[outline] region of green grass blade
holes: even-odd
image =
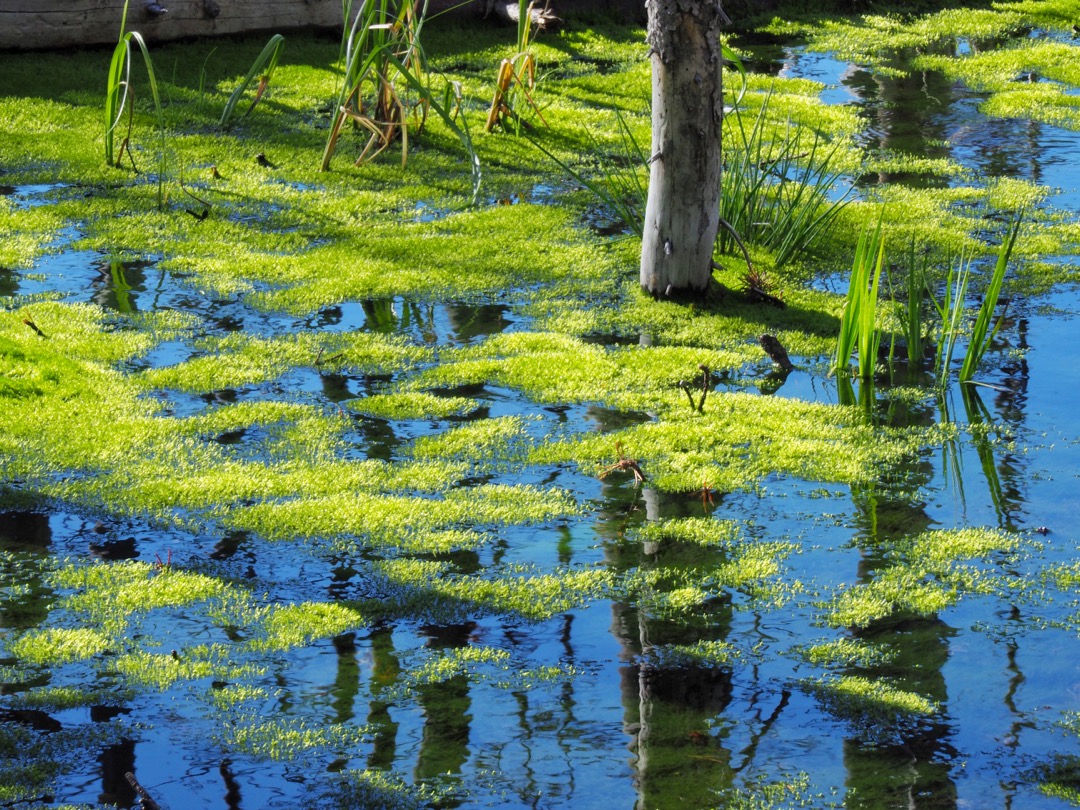
[[[989,347],[1001,324],[1000,317],[992,330],[990,326],[999,299],[1004,277],[1019,231],[1023,213],[1021,212],[1013,224],[1008,235],[999,250],[994,270],[980,309],[977,315],[968,347],[958,378],[961,383],[971,382],[975,371]]]
[[[260,89],[245,115],[250,114],[258,102],[263,92],[271,79],[278,62],[284,46],[285,38],[279,34],[275,34],[270,39],[262,51],[256,58],[241,84],[231,94],[224,108],[219,124],[224,127],[229,123],[235,111],[235,107],[246,90],[256,76],[261,76],[260,83]]]

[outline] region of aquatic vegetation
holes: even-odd
[[[742,654],[734,645],[720,641],[702,641],[691,645],[669,644],[649,647],[645,654],[645,659],[649,665],[664,667],[685,667],[689,666],[719,668],[731,667],[742,659]]]
[[[647,543],[662,543],[666,541],[684,543],[692,543],[705,547],[732,547],[743,539],[743,527],[737,522],[729,520],[720,520],[711,518],[700,518],[671,519],[647,523],[636,530],[632,536],[632,540]]]
[[[139,32],[125,30],[129,3],[125,0],[121,17],[120,38],[114,50],[110,64],[105,106],[105,160],[107,164],[121,167],[123,156],[126,151],[134,170],[138,172],[130,146],[130,141],[134,109],[133,93],[130,76],[131,54],[131,40],[135,41],[142,53],[155,109],[159,136],[157,201],[159,211],[164,207],[164,187],[166,167],[166,132],[160,95],[152,61],[145,41]],[[129,119],[128,134],[121,143],[119,150],[115,149],[115,131],[120,122],[125,105],[129,107]]]
[[[809,646],[800,651],[807,660],[816,665],[830,668],[843,669],[854,667],[866,668],[877,667],[888,664],[895,656],[895,652],[884,649],[880,646],[857,639],[849,638],[839,638],[829,641]]]
[[[842,313],[835,357],[832,372],[846,375],[853,350],[857,348],[858,360],[858,376],[865,381],[872,378],[877,364],[880,335],[877,324],[878,289],[885,255],[885,242],[881,230],[882,215],[874,231],[864,233],[860,238],[856,248],[847,295]]]
[[[401,612],[447,623],[459,620],[461,616],[509,614],[531,621],[542,621],[613,592],[615,580],[611,572],[599,569],[568,570],[542,574],[524,567],[511,567],[501,571],[489,571],[486,577],[453,575],[446,564],[427,560],[397,559],[373,564],[373,574],[378,578],[375,584],[384,595],[380,601],[381,609],[389,615]],[[373,610],[376,605],[364,605],[364,609]]]
[[[369,731],[363,727],[340,725],[314,727],[303,719],[264,720],[259,715],[241,713],[221,724],[218,735],[221,745],[233,751],[277,761],[302,759],[311,755],[313,751],[328,751],[344,754],[363,742]]]
[[[837,801],[828,801],[824,795],[811,793],[810,776],[803,771],[778,781],[768,781],[763,778],[752,780],[747,787],[733,787],[720,791],[718,797],[722,806],[731,810],[774,810],[805,807],[824,808],[842,807],[844,803]]]
[[[383,771],[347,769],[340,773],[319,780],[307,794],[303,803],[303,808],[322,808],[327,806],[384,808],[388,810],[423,810],[441,805],[452,800],[452,794],[446,790],[429,784],[411,785]]]
[[[373,334],[355,334],[338,337],[321,337],[308,333],[263,339],[239,332],[222,338],[207,339],[194,345],[194,349],[200,355],[177,365],[151,369],[135,378],[147,388],[170,388],[183,391],[204,392],[240,387],[274,379],[293,368],[305,366],[328,371],[350,370],[355,373],[390,373],[409,369],[431,359],[430,351],[396,336]]]
[[[50,628],[40,632],[33,632],[22,635],[10,645],[10,652],[25,662],[38,665],[51,664],[58,664],[95,656],[107,651],[114,642],[113,636],[90,628]]]
[[[925,55],[914,63],[919,68],[938,70],[951,78],[960,79],[976,90],[990,94],[980,108],[986,115],[1003,118],[1023,118],[1073,129],[1080,128],[1080,102],[1068,89],[1080,83],[1080,70],[1076,66],[1077,46],[1071,43],[1021,40],[1015,46],[958,56]]]
[[[793,476],[812,481],[845,481],[872,480],[878,470],[914,450],[929,437],[918,431],[887,431],[867,425],[855,412],[834,406],[732,393],[714,393],[703,415],[690,412],[681,391],[672,390],[664,421],[648,422],[603,435],[589,435],[556,441],[536,448],[530,459],[535,463],[574,463],[587,471],[615,460],[615,441],[620,442],[627,456],[637,459],[654,487],[667,492],[699,492],[705,480],[720,492],[752,488],[771,476]]]
[[[247,110],[245,116],[251,113],[263,96],[271,80],[280,59],[285,39],[281,34],[274,34],[269,40],[261,53],[256,58],[247,74],[230,96],[224,107],[219,124],[226,127],[234,115],[236,106],[246,90],[255,77],[259,75],[259,85],[256,91],[255,96]]]
[[[438,396],[423,392],[378,394],[350,401],[346,404],[350,411],[361,413],[367,416],[398,420],[407,419],[444,419],[451,416],[461,416],[479,408],[479,402],[473,398]]]
[[[898,718],[911,718],[930,717],[939,713],[940,707],[934,702],[916,693],[896,687],[881,679],[873,680],[857,676],[844,676],[836,678],[825,678],[810,682],[803,682],[802,686],[824,703],[827,709],[838,717],[852,721],[861,728],[872,729],[876,726],[885,729],[891,729]]]
[[[826,620],[833,627],[865,627],[889,617],[933,616],[955,603],[965,595],[997,591],[1000,586],[990,574],[960,564],[972,560],[992,560],[999,553],[1020,553],[1024,548],[1017,535],[984,529],[969,528],[926,532],[896,542],[892,556],[897,561],[877,571],[869,581],[852,586],[839,593],[827,607]]]
[[[733,230],[721,229],[718,241],[720,250],[729,253],[734,250],[736,234],[749,244],[758,245],[772,252],[776,268],[782,268],[797,257],[805,259],[845,205],[846,193],[841,191],[845,166],[840,154],[846,146],[841,139],[831,144],[819,132],[791,125],[791,119],[777,122],[771,113],[772,96],[766,95],[750,124],[745,121],[750,111],[737,110],[734,116],[728,116],[724,169],[722,174],[721,215]]]
[[[862,153],[871,104],[826,105],[825,90],[872,98],[870,83],[907,65],[886,48],[909,37],[971,61],[1023,11],[873,20],[850,44],[882,56],[833,87],[791,76],[749,75],[741,113],[760,128],[764,181],[807,203],[806,151],[828,158],[815,217],[851,182],[857,192],[833,213],[810,254],[756,241],[747,250],[788,306],[766,309],[735,294],[687,307],[637,291],[635,240],[602,236],[591,194],[555,177],[524,138],[478,138],[489,196],[469,208],[473,188],[454,129],[437,115],[409,134],[408,168],[388,155],[318,173],[344,86],[334,42],[298,35],[276,66],[273,102],[225,131],[216,123],[264,43],[242,40],[211,58],[201,42],[155,48],[164,127],[187,188],[212,204],[204,219],[178,196],[157,210],[154,185],[101,164],[99,83],[86,55],[69,53],[62,92],[34,77],[57,61],[46,55],[5,57],[5,84],[28,97],[1,100],[0,270],[0,541],[18,561],[0,557],[7,663],[0,671],[5,710],[68,711],[123,710],[142,757],[183,748],[197,770],[234,752],[246,755],[250,780],[302,772],[303,787],[284,786],[281,800],[316,805],[586,802],[581,773],[646,805],[664,762],[716,777],[717,799],[734,807],[829,806],[817,785],[835,777],[820,726],[828,713],[856,724],[845,749],[864,756],[863,740],[909,745],[911,728],[968,721],[953,667],[937,662],[987,640],[1008,652],[1007,681],[1046,663],[1039,632],[1072,627],[1077,575],[1070,564],[1043,565],[1018,494],[1041,476],[1026,466],[1056,437],[1021,401],[1029,378],[1018,341],[1005,347],[1007,386],[985,412],[935,424],[943,406],[920,380],[878,391],[866,409],[838,406],[825,376],[844,304],[834,285],[864,224],[881,216],[881,238],[926,252],[928,277],[907,290],[941,281],[943,255],[972,257],[971,292],[981,296],[988,237],[1021,208],[1035,212],[1014,246],[1033,270],[1007,282],[1024,319],[1039,305],[1022,299],[1068,276],[1078,227],[1037,182],[961,165],[961,149],[946,155],[948,133],[927,128],[941,154]],[[546,70],[542,148],[585,178],[632,163],[622,140],[645,143],[649,70],[642,31],[572,27],[528,44]],[[424,27],[429,64],[458,85],[437,99],[458,127],[479,125],[505,43],[499,30]],[[946,442],[998,482],[991,493],[956,504],[935,463]],[[44,786],[68,765],[68,751],[41,749],[0,772],[0,784]],[[815,776],[777,780],[773,718],[805,749]],[[777,381],[757,342],[763,331],[776,335],[798,361],[789,382]],[[1060,53],[1048,48],[999,62],[1022,69],[1029,55],[1060,71],[1033,84],[1072,84]],[[155,262],[143,276],[111,274],[107,257]],[[216,745],[193,754],[188,729],[223,728]],[[1012,689],[1000,717],[1040,720]],[[821,701],[793,715],[787,700],[794,682]],[[714,278],[734,291],[746,272],[741,258]],[[403,773],[449,787],[446,795],[400,784]],[[101,747],[79,749],[80,779],[97,765]],[[941,185],[916,189],[887,182],[891,171]],[[128,293],[126,311],[106,310],[99,293]],[[995,516],[1009,531],[957,528]],[[1070,547],[1058,510],[1041,518]],[[878,330],[898,328],[896,311],[879,308]],[[20,751],[55,734],[12,735]],[[745,146],[730,138],[724,151],[731,162]],[[759,696],[781,694],[771,717]]]
[[[270,606],[262,616],[256,631],[258,635],[248,643],[253,648],[259,650],[283,650],[304,645],[316,638],[326,638],[336,636],[367,623],[364,615],[346,606],[329,603],[305,603],[299,604]]]

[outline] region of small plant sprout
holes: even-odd
[[[638,460],[629,458],[624,455],[621,441],[616,441],[615,445],[617,453],[619,457],[618,461],[602,470],[598,477],[603,480],[612,474],[618,472],[631,472],[635,482],[635,488],[646,482],[646,478],[639,465]]]
[[[420,37],[427,10],[426,0],[403,0],[400,11],[393,0],[363,0],[351,26],[344,48],[345,60],[344,78],[335,104],[335,111],[322,155],[321,170],[328,171],[346,122],[371,134],[355,162],[358,166],[381,153],[397,138],[401,139],[402,166],[407,162],[409,129],[418,134],[422,131],[429,110],[433,110],[468,151],[473,179],[473,200],[478,195],[481,178],[479,159],[474,149],[465,117],[457,114],[461,106],[461,89],[458,83],[448,81],[440,98],[433,90],[427,71]],[[346,2],[345,11],[351,12],[351,2]]]

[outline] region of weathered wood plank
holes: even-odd
[[[309,28],[342,26],[342,0],[158,0],[154,2],[133,0],[129,4],[127,29],[139,31],[148,41],[164,41],[201,36],[216,36],[261,31],[285,31]],[[114,43],[119,36],[124,0],[4,0],[0,7],[0,49],[25,50]]]

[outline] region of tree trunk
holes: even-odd
[[[648,0],[648,35],[652,64],[652,153],[649,188],[645,215],[640,272],[640,285],[654,296],[705,292],[711,278],[711,260],[719,222],[721,155],[720,145],[723,105],[720,30],[725,17],[718,0]]]

